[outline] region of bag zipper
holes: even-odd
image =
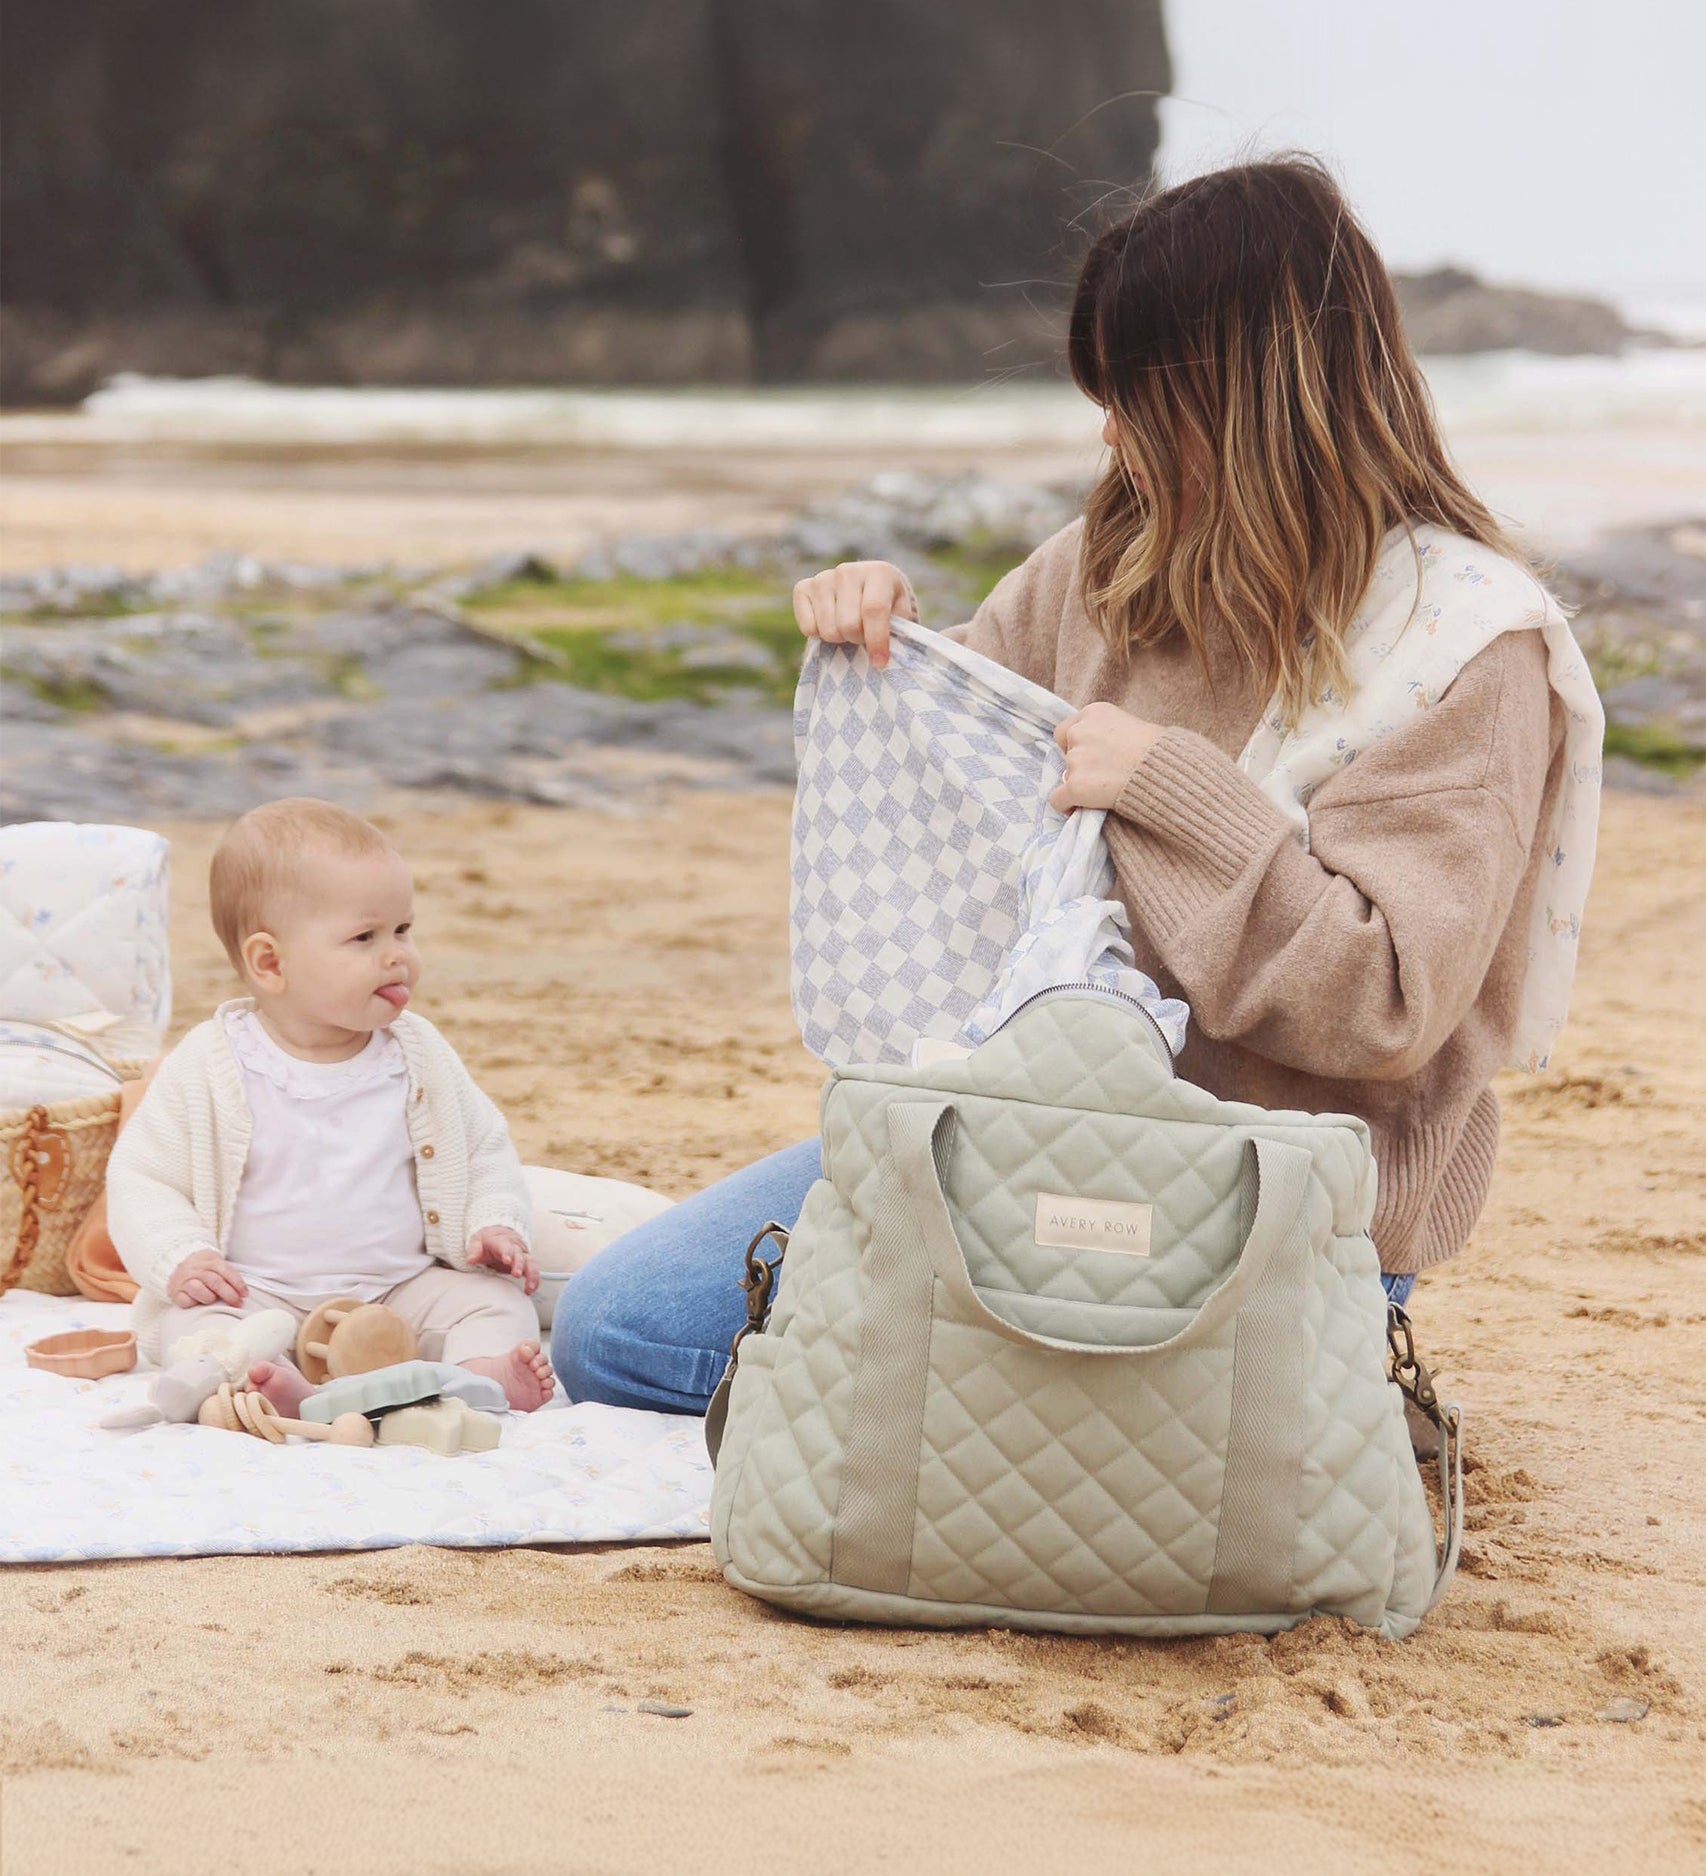
[[[1027,998],[996,1026],[984,1040],[991,1039],[1033,1005],[1054,996],[1066,994],[1088,994],[1117,1001],[1137,1012],[1152,1029],[1159,1044],[1171,1078],[1176,1078],[1173,1052],[1155,1017],[1138,999],[1117,988],[1088,979],[1081,979],[1048,986]]]

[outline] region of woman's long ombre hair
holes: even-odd
[[[1299,157],[1229,167],[1155,194],[1094,242],[1078,277],[1068,354],[1075,383],[1113,416],[1119,447],[1086,504],[1082,573],[1088,612],[1114,646],[1149,645],[1181,630],[1201,657],[1212,635],[1228,636],[1292,725],[1309,702],[1345,681],[1344,634],[1367,587],[1385,535],[1395,526],[1426,519],[1520,559],[1492,516],[1456,473],[1439,435],[1429,394],[1405,339],[1389,274],[1331,178],[1315,160]]]

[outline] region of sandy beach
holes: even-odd
[[[0,1869],[8,1876],[223,1876],[236,1864],[374,1876],[628,1872],[1101,1870],[1140,1856],[1215,1871],[1574,1872],[1600,1861],[1662,1873],[1706,1864],[1706,1088],[1698,1005],[1706,952],[1706,798],[1610,795],[1573,1019],[1547,1075],[1507,1083],[1501,1168],[1469,1252],[1425,1281],[1413,1306],[1426,1352],[1470,1417],[1469,1530],[1457,1587],[1411,1642],[1394,1646],[1328,1621],[1279,1637],[1162,1644],[830,1629],[785,1618],[723,1586],[706,1546],[363,1554],[19,1568],[0,1574],[0,1643],[10,1664],[0,1719]],[[632,816],[400,794],[379,815],[415,867],[426,970],[420,1000],[507,1112],[524,1158],[644,1182],[676,1197],[814,1129],[821,1069],[802,1051],[786,1000],[787,795],[690,790],[660,799],[658,775],[636,771]],[[526,545],[567,560],[601,534],[701,526],[760,531],[888,466],[963,468],[968,453],[523,451],[129,444],[66,418],[1,418],[0,572],[78,560],[142,569],[185,564],[218,547],[319,561],[439,564]],[[1560,544],[1615,520],[1696,512],[1699,465],[1681,433],[1511,431],[1491,422],[1457,441],[1491,493]],[[206,868],[218,827],[171,824],[177,1034],[232,989],[206,919]],[[1042,445],[988,452],[979,467],[1016,481],[1080,475],[1094,454]],[[676,1721],[637,1711],[645,1699],[692,1708]]]
[[[253,1859],[291,1871],[434,1872],[1104,1869],[1140,1854],[1214,1870],[1573,1871],[1604,1861],[1655,1873],[1700,1868],[1706,1836],[1706,1085],[1697,1017],[1706,893],[1700,800],[1610,798],[1575,1015],[1552,1071],[1508,1086],[1500,1175],[1469,1252],[1421,1288],[1414,1309],[1429,1352],[1470,1415],[1470,1526],[1457,1587],[1414,1640],[1396,1646],[1326,1621],[1282,1637],[1164,1643],[839,1630],[786,1619],[724,1586],[705,1546],[475,1553],[412,1549],[357,1555],[13,1568],[0,1581],[0,1643],[10,1664],[0,1736],[0,1864],[10,1876],[211,1876]],[[646,819],[409,798],[384,818],[417,869],[427,1011],[509,1112],[524,1157],[641,1180],[676,1195],[813,1129],[819,1070],[800,1048],[785,999],[786,798],[691,794]],[[205,918],[205,873],[215,828],[171,826],[179,1030],[205,1015],[229,985]],[[676,1721],[637,1712],[647,1698],[691,1707]]]
[[[1463,1418],[1461,1559],[1449,1592],[1402,1643],[1329,1616],[1278,1634],[1163,1639],[865,1627],[792,1617],[726,1584],[706,1539],[703,1423],[549,1399],[483,1452],[441,1458],[378,1413],[325,1450],[141,1420],[151,1367],[73,1383],[23,1362],[45,1334],[149,1324],[84,1298],[0,1297],[0,1558],[0,1678],[0,1876],[1601,1876],[1706,1876],[1706,194],[1706,11],[1485,5],[1375,8],[1264,0],[937,1],[868,18],[832,4],[596,7],[12,1],[0,177],[6,269],[0,329],[0,1018],[24,1022],[160,1010],[159,883],[88,828],[146,826],[170,841],[170,1048],[242,988],[209,923],[209,861],[235,816],[301,794],[369,814],[411,866],[422,973],[411,997],[505,1114],[522,1161],[687,1197],[817,1132],[824,1076],[790,1008],[790,850],[802,651],[792,596],[825,567],[901,563],[923,628],[984,616],[1017,669],[1056,637],[1050,683],[1229,740],[1217,649],[1275,639],[1287,697],[1346,709],[1282,748],[1266,786],[1307,822],[1316,748],[1431,902],[1414,927],[1348,838],[1334,883],[1400,945],[1405,1009],[1454,1001],[1428,932],[1486,923],[1496,855],[1452,861],[1471,822],[1547,874],[1543,925],[1576,938],[1591,779],[1604,793],[1569,1020],[1541,1074],[1501,1074],[1497,1168],[1468,1245],[1407,1297],[1418,1354]],[[1250,981],[1298,971],[1309,1024],[1353,1042],[1376,1021],[1334,990],[1330,903],[1264,892],[1192,824],[1223,809],[1185,776],[1172,801],[1189,862],[1158,897],[1183,917],[1217,879]],[[1427,1074],[1396,1080],[1381,1179],[1400,1190],[1439,1159],[1443,1089],[1512,999],[1504,949]],[[978,860],[993,690],[972,668],[971,731],[942,709],[944,850]],[[1145,1254],[1146,1211],[1180,1212],[1189,1166],[1122,1206],[1068,1165],[1056,1242]],[[489,1217],[428,1072],[410,1112],[430,1233]],[[1244,1289],[1234,1418],[1290,1385],[1260,1330],[1299,1233],[1276,1230]],[[1098,1416],[1000,1396],[997,1368],[937,1456],[958,1476],[1031,1408],[1078,1457]],[[360,1194],[327,1219],[325,1157],[279,1179],[300,1254],[357,1255]],[[1198,1372],[1147,1507],[1182,1531],[1215,1349],[1183,1349]],[[1544,625],[1559,815],[1524,833],[1542,707],[1508,630]],[[896,832],[894,768],[832,725],[821,743],[867,821]],[[26,1208],[76,1203],[27,1110],[1,1174]],[[1287,1561],[1289,1538],[1221,1509],[1212,1582],[1248,1588],[1247,1551]],[[1475,539],[1417,547],[1410,640],[1384,637],[1404,516]],[[1214,620],[1198,684],[1173,633],[1143,628],[1122,674],[1118,624],[1137,567],[1141,619]],[[1089,514],[1076,585],[1004,577]],[[1092,728],[1073,744],[1107,800],[1144,743]],[[1088,1495],[1069,1485],[995,1534],[1022,1547]],[[11,1101],[48,1100],[44,1056],[13,1035]],[[264,1202],[230,1248],[255,1274],[276,1251]],[[1302,1060],[1256,1007],[1231,1039]],[[1434,709],[1474,658],[1489,702]],[[48,1257],[26,1210],[0,1267]],[[192,1138],[196,1202],[233,1181]],[[1604,711],[1603,748],[1582,751],[1590,679]],[[1226,1479],[1295,1472],[1227,1453]],[[1507,549],[1548,593],[1515,600]],[[1344,533],[1384,531],[1371,575]]]

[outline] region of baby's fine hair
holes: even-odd
[[[210,908],[214,930],[239,976],[243,976],[242,944],[254,931],[269,929],[268,919],[280,896],[298,884],[303,857],[316,850],[354,857],[394,854],[396,850],[383,833],[369,821],[335,804],[310,797],[288,797],[254,808],[238,818],[223,836],[213,856],[210,871]]]

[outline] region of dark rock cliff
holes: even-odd
[[[291,382],[523,384],[977,377],[1053,357],[1060,299],[1077,253],[1071,219],[1109,191],[1144,182],[1158,141],[1154,97],[1169,85],[1159,0],[868,0],[855,8],[824,0],[360,0],[5,0],[0,112],[4,319],[0,396],[10,403],[75,400],[114,371],[240,372]]]

